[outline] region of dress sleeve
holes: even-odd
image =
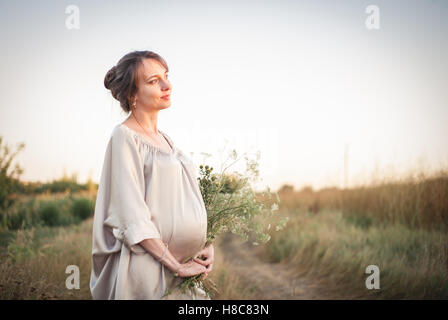
[[[115,238],[121,241],[133,252],[140,251],[135,248],[141,240],[152,238],[161,238],[158,228],[151,219],[152,215],[145,201],[145,185],[143,161],[140,156],[137,145],[133,138],[129,135],[118,129],[112,136],[111,147],[110,184],[110,199],[108,210],[107,218],[104,222],[105,225],[111,227]]]

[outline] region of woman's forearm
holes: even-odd
[[[139,244],[157,260],[160,259],[164,252],[166,248],[165,254],[163,258],[160,262],[167,267],[170,271],[175,272],[179,267],[181,265],[174,256],[170,253],[169,248],[167,250],[166,246],[160,238],[153,238],[149,239],[146,239],[140,242]]]

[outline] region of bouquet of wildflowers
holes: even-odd
[[[265,201],[257,200],[256,194],[251,185],[259,179],[258,162],[260,156],[259,151],[256,156],[256,160],[251,160],[245,153],[246,169],[244,175],[237,172],[230,173],[226,172],[229,168],[241,159],[237,157],[237,153],[234,149],[224,163],[220,173],[213,173],[213,167],[200,165],[199,185],[207,212],[207,238],[204,248],[213,242],[221,233],[229,231],[240,236],[243,241],[248,241],[250,233],[255,236],[254,246],[269,241],[270,237],[265,231],[270,229],[270,224],[266,227],[264,222],[265,218],[272,216],[273,212],[278,210],[279,198],[277,192],[273,192],[276,198],[272,200],[272,194],[268,186],[261,196],[268,199]],[[201,280],[202,274],[190,277],[184,277],[178,286],[181,291],[192,290],[196,286],[202,289],[210,296],[219,291],[211,279]],[[282,229],[288,221],[288,217],[279,221],[275,231]],[[164,296],[171,294],[171,289],[168,289]],[[266,205],[265,202],[274,202],[270,205]],[[188,261],[193,257],[189,257],[184,262]],[[226,163],[231,160],[230,164]]]

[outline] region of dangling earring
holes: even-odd
[[[136,110],[137,107],[136,106],[136,101],[134,101],[133,106]]]

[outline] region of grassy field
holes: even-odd
[[[279,214],[290,217],[288,225],[282,232],[274,233],[264,252],[266,258],[273,262],[281,261],[297,268],[297,277],[314,277],[320,280],[334,297],[340,297],[349,291],[354,298],[365,299],[448,299],[448,173],[445,169],[430,175],[421,170],[415,170],[413,174],[409,174],[403,178],[394,180],[378,180],[373,184],[345,190],[332,188],[315,191],[308,187],[296,192],[287,190],[279,195],[282,202]],[[380,289],[366,290],[365,282],[368,275],[364,272],[369,264],[378,266],[380,273]]]
[[[413,230],[401,224],[386,224],[366,223],[362,220],[344,216],[340,211],[324,210],[317,214],[306,211],[297,210],[295,211],[283,211],[278,214],[290,216],[289,223],[285,230],[273,236],[266,248],[265,255],[272,262],[280,261],[293,265],[297,268],[297,277],[312,277],[320,279],[333,296],[340,297],[347,292],[351,293],[355,299],[448,299],[448,234],[439,231]],[[367,277],[366,267],[370,265],[377,265],[380,271],[380,289],[366,290],[365,281]]]
[[[2,247],[0,269],[0,299],[91,299],[89,288],[89,280],[91,264],[90,257],[91,249],[92,219],[88,219],[76,226],[54,227],[40,227],[17,231],[6,249]],[[64,284],[68,276],[65,272],[68,265],[77,265],[80,269],[80,289],[68,290]]]
[[[280,231],[271,230],[271,240],[258,248],[257,255],[244,260],[249,251],[246,247],[231,247],[220,237],[216,242],[214,271],[208,276],[218,285],[219,293],[214,299],[257,299],[261,292],[279,290],[270,297],[282,297],[282,282],[272,282],[280,265],[291,270],[291,281],[306,281],[317,286],[313,298],[350,299],[448,299],[448,179],[445,172],[435,177],[426,177],[420,180],[386,183],[347,190],[332,189],[317,191],[307,189],[296,192],[289,190],[280,193],[281,205],[276,214],[290,218],[285,228]],[[66,224],[62,218],[60,226],[37,225],[33,227],[28,217],[28,227],[9,230],[3,228],[0,234],[0,299],[90,299],[89,282],[91,267],[92,216],[78,224]],[[81,282],[79,290],[68,290],[64,284],[68,276],[65,272],[67,265],[77,265],[80,269]],[[367,276],[366,267],[370,265],[377,265],[380,271],[380,289],[367,289],[365,283]],[[258,283],[253,271],[254,265],[262,268],[266,281]],[[306,298],[304,284],[295,297],[288,294],[288,298]]]
[[[91,299],[89,283],[91,268],[91,240],[93,219],[89,218],[76,226],[54,227],[42,227],[16,231],[9,239],[9,245],[0,249],[1,260],[0,267],[0,299]],[[214,270],[210,277],[219,286],[220,294],[214,298],[219,299],[241,299],[251,298],[250,291],[241,285],[238,276],[230,272],[230,268],[223,259],[219,244],[222,239],[218,239],[216,248]],[[67,265],[77,265],[80,270],[80,289],[67,289],[65,283],[68,276],[65,272]]]

